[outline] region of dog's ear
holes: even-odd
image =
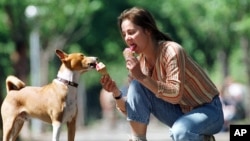
[[[62,60],[63,60],[69,55],[67,54],[61,50],[56,49],[58,50],[56,50],[56,55]]]

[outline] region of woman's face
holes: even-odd
[[[148,43],[150,39],[150,33],[146,30],[145,30],[141,27],[134,24],[129,20],[128,19],[124,19],[121,24],[122,35],[124,39],[124,40],[128,46],[129,47],[138,54],[143,52],[147,47]]]

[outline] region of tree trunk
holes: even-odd
[[[240,42],[243,53],[243,60],[245,64],[246,68],[246,72],[248,85],[250,85],[250,62],[249,53],[250,55],[249,41],[246,36],[242,36],[240,39]]]
[[[28,33],[27,26],[25,20],[24,14],[24,9],[25,7],[19,3],[21,5],[17,5],[12,3],[6,3],[6,5],[4,5],[4,9],[8,17],[9,23],[9,27],[11,34],[11,39],[15,44],[15,51],[11,54],[11,58],[12,64],[14,71],[14,75],[26,83],[28,82],[27,80],[29,73],[29,59],[27,54],[28,42]],[[16,6],[22,7],[18,9],[17,9]]]
[[[250,92],[249,90],[250,90],[249,88],[250,84],[250,60],[249,56],[250,52],[249,41],[247,38],[247,36],[243,36],[240,38],[240,42],[243,53],[243,60],[245,64],[246,68],[246,74],[247,80],[248,92]],[[248,103],[250,102],[250,93],[247,93],[246,98],[246,102],[247,117],[250,117],[250,109],[248,105],[247,104]]]
[[[222,80],[224,80],[227,76],[228,78],[229,73],[230,75],[229,68],[229,61],[228,54],[223,50],[221,50],[218,54],[218,58],[221,64],[222,68],[220,69],[222,69],[222,73],[223,77]]]

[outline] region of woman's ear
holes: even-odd
[[[152,36],[151,31],[147,29],[144,30],[147,35]]]

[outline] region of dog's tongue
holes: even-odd
[[[101,62],[97,63],[96,64],[96,69],[97,71],[102,69],[105,68],[105,65]]]
[[[97,62],[96,64],[96,70],[99,70],[100,68],[99,64]]]

